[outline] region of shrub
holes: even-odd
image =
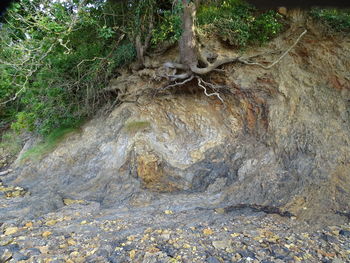
[[[215,34],[224,41],[238,48],[242,48],[252,44],[262,44],[271,39],[275,36],[283,29],[282,18],[279,14],[273,11],[269,11],[261,14],[257,13],[255,9],[249,4],[235,0],[224,1],[222,5],[212,4],[203,6],[199,9],[197,22],[199,26],[210,32]]]
[[[251,30],[252,32],[250,41],[255,42],[262,44],[270,40],[278,34],[283,29],[283,25],[281,22],[281,15],[271,10],[267,12],[260,15],[256,17],[252,23],[252,26]]]
[[[181,15],[181,5],[177,4],[174,9],[175,10],[167,10],[163,11],[159,18],[160,21],[158,22],[156,27],[155,28],[152,33],[152,37],[151,42],[153,46],[155,46],[163,42],[168,41],[171,43],[175,43],[176,41],[180,39],[182,31],[181,24],[182,26]]]
[[[98,108],[110,98],[103,91],[109,81],[115,75],[116,69],[130,63],[135,57],[135,49],[132,43],[125,37],[123,42],[119,43],[121,32],[115,32],[117,21],[114,16],[105,14],[103,8],[97,4],[87,7],[75,20],[75,14],[70,11],[70,7],[75,8],[75,2],[42,1],[52,17],[48,17],[46,13],[27,1],[23,0],[10,8],[4,24],[0,28],[0,62],[0,92],[1,102],[11,99],[18,93],[16,100],[10,101],[5,106],[0,104],[0,120],[4,122],[12,122],[12,128],[17,131],[23,130],[32,131],[47,136],[56,129],[60,127],[74,126],[82,120],[95,113]],[[115,10],[107,10],[112,13],[121,11],[117,5]]]
[[[324,24],[328,26],[333,30],[339,32],[349,32],[350,30],[350,10],[327,9],[326,9],[315,8],[310,11],[311,16],[316,20],[320,21]]]

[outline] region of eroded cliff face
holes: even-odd
[[[138,104],[126,103],[114,109],[109,116],[97,118],[84,125],[80,133],[72,134],[53,151],[40,161],[18,164],[13,173],[3,178],[6,184],[22,186],[31,193],[16,201],[16,205],[1,208],[0,219],[37,216],[64,206],[63,199],[73,199],[97,202],[102,209],[128,207],[135,207],[183,210],[193,207],[216,208],[242,204],[275,206],[292,213],[299,219],[326,224],[343,222],[348,219],[340,213],[350,211],[350,39],[346,37],[325,38],[317,29],[311,29],[297,46],[271,70],[245,65],[225,65],[225,72],[212,73],[212,80],[227,86],[229,90],[222,94],[224,105],[214,96],[208,97],[191,82],[165,95],[154,97]],[[300,29],[293,28],[265,47],[248,51],[247,55],[264,54],[255,58],[260,62],[273,60],[293,42],[293,37],[299,34]],[[156,90],[161,84],[149,80],[144,71],[137,75],[123,76],[123,89],[141,89],[146,85],[153,85]],[[217,43],[209,42],[206,47],[228,56],[234,53]],[[159,65],[177,52],[173,50],[162,58],[153,58],[153,63]]]

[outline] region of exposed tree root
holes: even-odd
[[[218,92],[208,93],[207,90],[206,86],[208,86],[212,88],[212,89],[216,89],[216,86],[214,84],[206,82],[198,76],[196,76],[196,77],[198,81],[198,86],[202,88],[204,90],[204,94],[209,97],[212,96],[216,96],[223,104],[224,102],[224,100],[223,100]]]
[[[207,88],[210,88],[216,90],[220,87],[211,83],[206,82],[199,76],[207,74],[213,71],[223,71],[217,68],[225,64],[237,62],[247,65],[258,66],[264,69],[269,69],[277,64],[297,45],[300,40],[307,32],[306,28],[298,37],[294,43],[276,60],[269,65],[266,66],[260,63],[256,62],[251,62],[250,59],[257,56],[255,56],[245,59],[240,57],[226,58],[218,59],[211,63],[207,60],[203,54],[199,54],[199,57],[207,66],[203,68],[198,68],[198,60],[188,65],[179,63],[169,62],[165,63],[163,66],[168,72],[171,68],[173,70],[172,74],[168,74],[163,77],[165,77],[174,83],[167,85],[162,89],[166,89],[174,87],[183,85],[195,78],[198,80],[198,86],[203,89],[206,96],[215,96],[222,102],[224,102],[218,92],[208,93]],[[177,70],[185,71],[182,73],[177,74]],[[181,83],[176,81],[181,80]]]

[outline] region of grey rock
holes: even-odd
[[[26,251],[26,255],[30,257],[31,256],[36,256],[41,254],[40,250],[36,248],[28,248]]]
[[[213,241],[212,244],[213,245],[215,249],[221,250],[225,250],[227,248],[231,247],[231,240],[221,240],[217,241]]]
[[[350,237],[350,231],[348,230],[341,230],[340,229],[339,234],[348,238]]]
[[[247,258],[256,259],[255,253],[249,250],[240,250],[238,251],[237,251],[242,257]]]
[[[207,263],[221,263],[217,258],[213,256],[209,256],[206,260]]]
[[[15,252],[17,253],[14,253],[12,257],[15,262],[17,262],[23,260],[27,260],[31,257],[25,255],[21,253]]]
[[[321,237],[324,241],[332,243],[336,243],[337,241],[337,239],[333,236],[323,233],[321,236]]]
[[[240,67],[226,75],[222,75],[222,79],[235,95],[225,95],[225,108],[203,94],[179,96],[170,99],[159,97],[141,107],[134,104],[122,104],[104,118],[96,118],[83,125],[80,131],[65,138],[54,150],[39,161],[16,162],[11,173],[1,177],[7,185],[15,184],[29,190],[30,194],[8,206],[0,206],[0,221],[28,219],[66,208],[62,202],[63,198],[77,199],[101,204],[96,210],[136,207],[161,209],[166,208],[179,209],[220,207],[241,204],[254,204],[281,207],[293,207],[301,219],[322,224],[345,222],[346,218],[333,217],[332,206],[345,211],[350,201],[350,185],[339,183],[349,181],[348,161],[350,154],[350,142],[349,93],[345,87],[337,86],[337,76],[345,81],[348,69],[343,57],[350,57],[348,43],[344,40],[338,45],[344,47],[330,51],[319,44],[320,52],[316,52],[308,43],[304,43],[312,64],[322,65],[330,63],[331,67],[310,67],[296,63],[293,56],[287,56],[279,62],[279,66],[268,71],[258,69],[250,70],[245,67]],[[135,89],[146,84],[140,76],[124,74],[110,83],[113,87],[118,85],[119,90]],[[297,205],[297,200],[312,200],[305,210]],[[150,192],[149,198],[142,199],[141,192]],[[27,148],[36,141],[27,142]],[[150,66],[154,61],[147,61]],[[305,59],[296,54],[300,60]]]

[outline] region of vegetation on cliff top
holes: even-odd
[[[94,114],[103,105],[116,99],[117,93],[104,90],[110,79],[119,75],[118,70],[136,60],[136,69],[143,68],[143,59],[147,51],[164,44],[171,45],[180,40],[184,29],[183,24],[186,1],[165,1],[153,0],[131,1],[89,1],[85,0],[75,1],[22,0],[11,6],[6,15],[1,18],[0,39],[0,129],[10,126],[16,131],[28,131],[47,136],[59,127],[75,127],[84,119]],[[284,25],[282,16],[274,11],[261,12],[249,5],[238,0],[227,0],[223,1],[203,1],[196,9],[195,22],[196,30],[216,36],[236,48],[243,48],[249,45],[260,45],[273,38],[282,30]],[[311,12],[314,17],[326,22],[330,26],[343,31],[349,30],[350,24],[349,13],[317,9]]]

